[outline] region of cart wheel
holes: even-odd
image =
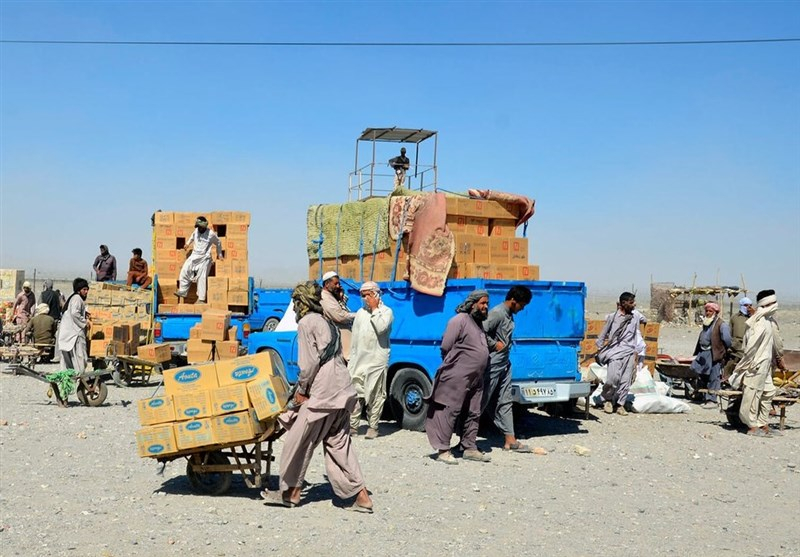
[[[199,494],[208,495],[221,495],[228,491],[230,487],[232,479],[232,471],[216,472],[196,472],[192,466],[197,463],[205,461],[205,464],[229,464],[228,458],[218,451],[214,451],[202,455],[195,455],[187,461],[186,474],[194,491]]]
[[[96,407],[101,405],[106,400],[108,392],[107,387],[103,382],[98,379],[96,379],[88,391],[86,389],[83,382],[79,383],[76,394],[79,401],[85,406]]]

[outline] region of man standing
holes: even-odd
[[[405,184],[406,171],[410,168],[410,162],[406,154],[406,150],[403,146],[400,151],[400,155],[389,160],[389,165],[393,168],[395,173],[394,182],[394,188],[395,190],[403,188]]]
[[[88,280],[77,278],[73,282],[73,293],[67,300],[58,331],[58,347],[60,352],[61,364],[65,369],[72,369],[78,372],[85,372],[88,359],[86,337],[86,330],[88,323],[88,315],[86,311],[85,300],[89,290]]]
[[[47,278],[44,282],[44,289],[41,296],[41,302],[47,304],[49,308],[49,315],[57,321],[60,320],[63,306],[64,300],[59,290],[53,290],[53,281]]]
[[[50,307],[45,303],[40,303],[36,309],[36,313],[33,318],[29,321],[24,330],[24,335],[27,335],[29,331],[32,332],[33,340],[34,344],[46,349],[42,356],[42,360],[48,362],[52,360],[53,356],[53,347],[55,343],[55,336],[57,327],[55,319],[49,315]]]
[[[743,355],[743,341],[747,325],[746,325],[748,318],[756,312],[750,299],[744,296],[739,302],[739,311],[730,318],[731,348],[730,358],[723,369],[723,381],[727,381],[736,365],[741,359]]]
[[[216,233],[208,227],[208,220],[203,216],[199,216],[196,220],[194,231],[188,240],[184,249],[193,251],[187,258],[182,267],[179,278],[179,286],[175,295],[182,299],[186,297],[191,283],[197,283],[198,303],[206,303],[207,281],[208,274],[212,264],[211,249],[212,245],[216,248],[217,261],[223,261],[222,248],[221,243]]]
[[[489,347],[482,325],[488,315],[489,294],[484,290],[476,290],[471,293],[463,303],[456,308],[457,315],[449,320],[441,344],[442,363],[437,372],[431,394],[426,398],[428,409],[425,428],[430,445],[438,451],[435,460],[448,464],[458,464],[450,450],[450,441],[460,417],[463,424],[460,434],[460,445],[464,450],[463,459],[489,463],[490,457],[478,450],[476,442],[480,417],[484,374],[489,361]]]
[[[13,309],[13,322],[17,325],[26,325],[30,319],[33,313],[33,309],[36,303],[36,298],[31,288],[31,283],[28,281],[24,281],[22,290],[16,297]]]
[[[347,297],[345,296],[337,273],[333,271],[328,271],[323,276],[323,286],[321,303],[324,316],[338,327],[340,332],[342,347],[342,351],[346,358],[350,357],[351,333],[352,325],[355,317],[355,313],[350,311],[347,305]]]
[[[635,309],[635,295],[629,292],[624,292],[620,295],[617,311],[609,315],[601,332],[596,342],[599,351],[596,357],[598,364],[607,366],[607,378],[602,389],[602,396],[605,401],[604,412],[608,414],[616,413],[623,416],[628,415],[624,407],[630,387],[634,377],[637,339],[636,335],[639,325],[647,322],[646,318]]]
[[[348,509],[371,513],[372,505],[349,434],[349,418],[355,404],[356,392],[352,385],[342,354],[336,327],[331,325],[322,315],[320,286],[313,280],[296,286],[292,294],[293,306],[298,324],[297,336],[299,373],[294,401],[299,410],[288,410],[278,419],[288,429],[280,459],[280,492],[261,491],[268,504],[292,507],[299,505],[305,474],[315,449],[322,442],[327,476],[336,495],[343,499],[355,497],[355,501]]]
[[[508,291],[505,301],[491,309],[483,325],[491,350],[490,363],[485,373],[481,411],[481,415],[489,409],[495,425],[504,435],[504,450],[526,453],[533,452],[529,447],[519,442],[515,436],[512,407],[510,350],[514,327],[514,315],[522,310],[531,302],[532,294],[527,286],[515,285]]]
[[[110,254],[107,245],[100,245],[100,255],[97,256],[94,262],[93,266],[96,276],[96,280],[100,282],[112,281],[116,281],[117,271],[116,260],[114,256]]]
[[[386,398],[386,386],[388,363],[390,351],[390,337],[393,319],[393,311],[382,302],[380,289],[375,282],[367,281],[360,288],[360,293],[364,306],[357,311],[353,322],[350,357],[348,368],[357,396],[356,405],[350,419],[351,435],[357,433],[362,413],[362,400],[367,409],[368,430],[365,439],[374,439],[378,437],[378,426]]]
[[[774,361],[782,371],[787,371],[783,362],[783,343],[774,317],[778,308],[775,290],[763,290],[757,294],[758,309],[747,321],[747,330],[744,337],[743,356],[734,369],[734,375],[741,376],[742,397],[739,417],[748,428],[748,435],[767,437],[772,435],[767,424],[772,399],[776,391],[772,378],[772,366]],[[734,385],[738,384],[738,379],[731,379]]]
[[[721,368],[731,344],[730,327],[719,318],[720,306],[713,302],[709,302],[704,305],[705,316],[703,320],[703,327],[700,333],[694,352],[695,357],[690,367],[699,377],[699,387],[715,391],[720,389],[721,381]],[[705,392],[702,408],[707,409],[717,408],[717,395]]]
[[[139,247],[132,250],[133,257],[130,259],[129,268],[127,275],[127,286],[130,287],[135,284],[142,288],[146,288],[151,284],[152,280],[149,276],[147,261],[142,258],[142,251]]]

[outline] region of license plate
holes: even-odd
[[[556,392],[556,387],[524,387],[522,391],[525,397],[551,397],[555,396]]]

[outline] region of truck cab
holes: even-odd
[[[502,302],[511,286],[521,284],[530,288],[533,295],[531,302],[523,311],[515,315],[515,330],[511,352],[512,372],[512,393],[516,403],[528,406],[567,402],[589,394],[590,384],[582,382],[578,364],[578,351],[585,330],[584,312],[586,289],[582,282],[517,281],[477,279],[450,279],[442,297],[426,295],[411,289],[406,282],[380,282],[383,302],[391,308],[394,314],[388,375],[388,411],[406,429],[423,430],[427,406],[424,399],[430,394],[433,380],[441,363],[440,344],[447,323],[455,314],[455,309],[473,289],[486,289],[490,294],[490,307]],[[290,382],[296,381],[298,375],[296,330],[252,333],[248,346],[249,353],[268,351],[281,361]],[[357,284],[341,281],[350,300],[359,300]]]

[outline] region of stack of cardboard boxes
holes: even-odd
[[[180,451],[211,445],[252,441],[271,426],[270,421],[281,412],[288,399],[288,386],[282,378],[273,374],[270,354],[262,354],[168,370],[164,372],[165,395],[142,400],[138,404],[141,429],[135,432],[139,457],[159,457]]]
[[[539,280],[539,266],[530,264],[528,259],[529,247],[528,239],[516,237],[516,223],[519,216],[517,204],[458,197],[447,197],[447,224],[455,239],[456,251],[449,278],[478,278],[516,280]],[[391,248],[374,254],[365,254],[362,260],[355,256],[343,256],[335,258],[309,260],[309,279],[316,280],[327,271],[336,271],[340,276],[359,281],[367,280],[384,281],[391,280],[396,259],[395,280],[403,280],[408,260],[408,243],[406,237],[398,248],[394,241]]]
[[[137,355],[141,338],[151,327],[151,317],[152,291],[141,289],[131,289],[126,286],[100,282],[92,282],[90,286],[86,302],[87,310],[91,315],[92,325],[89,351],[91,357],[101,358],[110,353],[120,355]]]
[[[596,345],[596,341],[602,331],[605,324],[605,320],[586,320],[585,336],[580,346],[580,367],[587,367],[596,361],[594,357],[598,350]],[[645,365],[650,370],[651,374],[655,376],[655,366],[658,353],[658,339],[660,331],[660,323],[648,323],[640,326],[640,331],[645,341],[646,348],[645,353]]]
[[[248,234],[251,213],[234,211],[216,211],[208,213],[180,212],[159,212],[155,213],[154,260],[155,272],[159,275],[158,301],[160,313],[201,313],[206,307],[214,309],[244,313],[248,312],[249,296]],[[187,255],[185,247],[195,227],[196,218],[201,215],[205,216],[211,228],[217,233],[222,245],[224,260],[215,262],[210,271],[206,304],[197,308],[196,285],[192,285],[186,298],[180,304],[174,294],[177,290],[179,274]],[[212,247],[212,257],[216,259],[216,252]]]
[[[216,360],[227,360],[235,358],[239,355],[240,344],[237,340],[237,327],[230,327],[231,311],[210,309],[203,312],[200,322],[190,329],[190,337],[187,343],[187,362],[191,364]]]

